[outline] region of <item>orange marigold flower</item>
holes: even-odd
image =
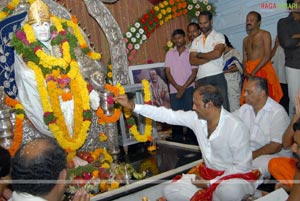
[[[52,70],[52,74],[54,77],[58,77],[60,74],[60,70],[58,69],[56,70]]]
[[[68,92],[69,93],[63,93],[62,96],[61,95],[63,101],[65,102],[71,100],[72,100],[73,96],[72,97],[72,93]]]
[[[80,45],[80,48],[83,49],[88,47],[89,46],[85,43],[84,43]]]
[[[147,149],[149,152],[154,151],[157,149],[156,145],[151,145],[153,146],[149,146]]]
[[[8,4],[7,8],[10,10],[14,10],[15,7],[13,5],[9,4]]]
[[[71,18],[72,22],[76,23],[77,25],[78,21],[78,20],[76,16],[74,15],[72,15]]]

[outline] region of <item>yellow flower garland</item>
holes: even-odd
[[[58,32],[64,29],[62,28],[61,23],[62,22],[68,23],[66,24],[73,29],[74,34],[76,37],[78,41],[79,45],[82,49],[87,48],[88,46],[84,37],[82,34],[77,22],[77,18],[74,16],[72,16],[72,20],[67,20],[55,17],[56,16],[51,17],[53,24],[56,25],[57,30]],[[86,55],[92,59],[96,60],[101,59],[101,54],[94,52],[90,50],[89,51]]]
[[[44,84],[45,81],[41,69],[34,63],[29,61],[28,65],[35,73],[38,90],[40,94],[41,102],[45,113],[47,112],[52,113],[52,111],[57,119],[57,123],[49,123],[49,128],[61,146],[65,149],[74,151],[81,147],[85,141],[90,124],[90,120],[82,121],[82,116],[83,110],[89,110],[89,104],[88,91],[83,88],[79,90],[79,86],[87,86],[80,74],[78,73],[76,77],[77,78],[76,82],[79,84],[74,84],[78,87],[71,86],[71,90],[74,98],[74,106],[79,100],[82,104],[76,105],[74,117],[74,135],[71,139],[66,127],[64,117],[60,107],[58,98],[57,89],[56,83],[52,82],[53,81],[48,82],[48,91]]]
[[[47,54],[41,48],[35,51],[36,56],[40,59],[40,65],[51,70],[52,76],[57,77],[61,75],[60,70],[51,69],[54,66],[58,66],[62,69],[66,70],[68,67],[70,69],[66,76],[71,79],[70,86],[70,94],[74,101],[74,123],[73,136],[71,137],[68,131],[63,114],[60,107],[59,97],[63,94],[63,90],[59,89],[56,82],[51,80],[46,82],[41,68],[36,64],[28,60],[27,65],[34,71],[43,109],[45,114],[53,114],[55,118],[54,122],[50,122],[48,126],[54,136],[62,147],[70,152],[74,151],[81,147],[85,141],[91,121],[90,119],[84,119],[83,115],[84,111],[89,111],[90,109],[87,85],[80,73],[79,67],[77,61],[71,60],[70,47],[68,41],[64,41],[61,46],[62,50],[62,58],[58,58]],[[28,41],[31,43],[36,41],[32,27],[26,23],[24,26],[24,31]],[[58,17],[51,17],[54,22],[54,26],[60,31],[64,30]]]
[[[129,128],[130,132],[138,142],[143,142],[152,141],[152,119],[148,118],[145,118],[145,129],[144,134],[142,134],[139,132],[137,127],[136,124],[133,125]],[[151,91],[150,85],[148,81],[144,79],[142,82],[144,93],[144,102],[146,103],[150,103],[151,101]],[[124,108],[124,114],[126,119],[130,117],[131,116],[131,112],[128,109]],[[125,92],[125,91],[123,87],[124,86],[118,85],[115,87],[119,88],[120,94],[124,94]]]

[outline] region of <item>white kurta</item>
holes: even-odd
[[[282,106],[268,96],[266,103],[262,109],[255,115],[254,109],[251,105],[245,104],[238,110],[233,113],[240,117],[244,122],[250,131],[250,143],[251,151],[254,151],[273,141],[273,142],[282,143],[282,137],[285,131],[289,124],[290,120],[285,110]],[[268,163],[270,159],[276,157],[284,155],[285,156],[290,156],[290,150],[283,150],[279,153],[270,155],[261,156],[257,158],[253,161],[253,166],[260,169],[264,177],[269,177],[268,168]]]
[[[200,52],[205,53],[213,51],[216,45],[221,44],[225,44],[225,39],[223,34],[215,31],[216,30],[212,30],[206,38],[204,34],[202,34],[194,39],[190,48],[190,52]],[[214,75],[221,74],[223,70],[223,55],[218,58],[210,61],[204,64],[200,65],[199,66],[196,78],[196,80],[206,77],[212,76]]]
[[[9,201],[47,201],[47,200],[40,197],[35,196],[25,193],[18,193],[14,191],[11,198],[10,197]]]
[[[236,117],[222,108],[219,122],[217,127],[208,140],[207,123],[205,120],[199,120],[195,111],[174,111],[161,107],[157,107],[146,105],[140,105],[136,104],[134,112],[153,119],[157,121],[189,127],[194,131],[202,153],[203,160],[208,168],[225,171],[223,175],[210,181],[212,185],[217,179],[226,175],[249,172],[252,168],[252,156],[250,148],[249,133],[247,128],[238,117]],[[191,182],[191,178],[189,178],[181,184],[176,182],[172,183],[171,187],[167,187],[165,191],[165,196],[172,196],[167,200],[187,200],[198,190]],[[239,187],[235,184],[233,188],[230,187],[224,192],[224,185],[219,185],[217,193],[221,194],[220,200],[238,200],[245,194],[249,193],[253,193],[254,189],[247,181],[241,181]],[[225,194],[230,197],[227,199],[224,196]],[[226,191],[229,189],[233,191]]]

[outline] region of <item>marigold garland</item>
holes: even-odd
[[[23,28],[19,30],[13,38],[11,42],[19,54],[23,55],[24,60],[27,64],[34,72],[41,101],[44,112],[44,120],[55,137],[61,146],[70,153],[74,153],[74,151],[81,147],[85,141],[92,117],[90,110],[89,100],[89,96],[86,83],[80,73],[79,64],[74,60],[76,59],[74,50],[78,42],[80,46],[86,44],[78,26],[73,21],[60,19],[54,16],[50,16],[53,24],[50,29],[52,32],[51,46],[60,46],[61,54],[61,58],[49,55],[43,50],[40,42],[36,40],[32,28],[29,24],[25,24]],[[74,100],[74,127],[71,134],[67,127],[63,114],[60,107],[60,97],[63,101]],[[74,34],[68,30],[67,24],[73,29]],[[96,57],[94,54],[94,59],[99,59],[100,54]]]
[[[96,112],[96,114],[98,118],[98,123],[101,124],[110,123],[114,123],[118,121],[120,117],[121,113],[121,112],[120,108],[115,108],[114,111],[113,115],[108,116],[104,114],[103,108],[99,107]],[[105,84],[105,89],[110,92],[114,94],[114,96],[118,96],[119,94],[120,93],[118,88],[109,84]],[[110,100],[106,100],[108,101],[113,101],[111,102],[115,101],[110,97]]]
[[[124,113],[127,123],[130,132],[138,142],[143,142],[152,141],[152,119],[148,118],[145,118],[145,129],[144,134],[141,134],[138,130],[137,126],[134,119],[131,115],[131,111],[126,108],[124,108]],[[144,103],[147,104],[152,104],[151,101],[151,91],[150,85],[148,81],[144,79],[142,82],[144,93]],[[124,91],[124,89],[121,85],[117,87],[121,89],[120,90]]]
[[[121,114],[121,110],[119,109],[114,109],[114,111],[113,115],[109,116],[105,115],[104,112],[101,107],[99,107],[96,112],[96,114],[98,118],[98,122],[99,124],[110,123],[114,123],[118,121],[120,117]]]
[[[95,160],[101,158],[101,160],[99,161],[103,164],[105,163],[109,163],[109,164],[113,162],[113,160],[112,156],[108,153],[106,149],[102,147],[100,147],[94,150],[95,151],[90,152],[92,156],[94,159]],[[101,153],[104,156],[102,157],[101,157]]]
[[[18,149],[22,143],[23,129],[25,112],[23,106],[17,100],[13,99],[6,95],[5,97],[5,101],[6,105],[10,106],[10,107],[14,108],[15,114],[15,125],[14,136],[14,140],[12,145],[8,150],[10,153],[12,157],[13,157]]]

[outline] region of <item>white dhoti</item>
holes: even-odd
[[[262,181],[265,179],[269,179],[271,176],[269,172],[268,167],[269,162],[272,158],[283,157],[292,157],[292,155],[289,149],[284,149],[278,153],[275,154],[265,155],[260,156],[254,159],[252,163],[253,167],[254,168],[259,170],[261,174],[259,179],[257,181],[256,187],[257,186],[264,182]]]
[[[254,184],[247,181],[243,179],[230,179],[221,182],[216,189],[213,194],[213,201],[241,201],[243,198],[254,194],[255,190]],[[184,174],[181,179],[171,183],[164,188],[163,193],[167,200],[174,201],[185,201],[190,200],[193,196],[199,189],[194,185],[190,182],[195,178],[195,174]]]

